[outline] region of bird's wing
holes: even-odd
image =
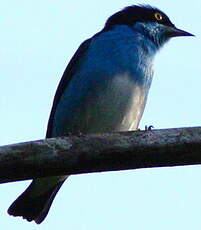
[[[81,61],[89,46],[91,42],[92,38],[90,38],[83,42],[78,49],[70,61],[65,70],[58,86],[54,99],[52,108],[49,119],[48,124],[46,136],[48,138],[52,137],[52,128],[54,115],[59,101],[63,93],[63,92],[68,85],[74,74],[78,68],[78,66],[81,62]]]

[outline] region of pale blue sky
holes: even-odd
[[[1,13],[0,26],[1,30],[0,43],[1,82],[0,87],[0,104],[1,108],[0,119],[1,134],[0,145],[40,139],[44,138],[52,101],[57,85],[68,62],[81,42],[100,30],[110,15],[125,6],[136,3],[148,3],[158,7],[165,12],[178,27],[195,34],[195,38],[189,37],[172,39],[161,51],[155,60],[155,74],[145,112],[140,125],[141,129],[146,125],[152,125],[156,128],[165,128],[189,126],[199,126],[201,119],[201,66],[200,62],[201,58],[201,4],[199,0],[185,2],[180,0],[156,1],[103,0],[99,1],[89,0],[82,1],[78,0],[69,1],[65,0],[54,1],[44,0],[9,0],[1,2]],[[75,176],[70,177],[59,192],[45,221],[40,225],[9,216],[6,212],[12,201],[22,192],[29,182],[19,182],[1,185],[0,220],[0,228],[8,230],[62,229],[69,230],[159,230],[179,229],[186,230],[196,230],[201,228],[201,166],[188,166],[190,167],[161,168],[136,170]]]

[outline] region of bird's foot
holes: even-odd
[[[149,126],[146,125],[145,127],[145,131],[150,131],[155,127],[151,125]]]

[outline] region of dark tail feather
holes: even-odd
[[[28,221],[32,221],[33,220],[38,224],[39,224],[44,220],[48,213],[51,205],[58,191],[64,182],[66,180],[62,181],[61,181],[48,191],[40,196],[36,197],[31,196],[31,191],[34,185],[33,182],[30,185],[12,204],[9,208],[8,210],[8,214],[15,216],[21,216]]]

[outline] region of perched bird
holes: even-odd
[[[186,31],[178,29],[162,11],[148,5],[134,5],[125,8],[111,16],[107,21],[103,29],[92,37],[82,43],[72,58],[65,71],[57,89],[50,116],[47,131],[46,138],[82,133],[84,134],[134,130],[137,129],[140,120],[143,113],[152,79],[153,75],[153,71],[152,67],[154,58],[157,52],[170,38],[180,36],[194,36]],[[17,199],[8,210],[9,214],[15,216],[21,216],[29,221],[33,220],[39,225],[47,215],[55,196],[68,175],[61,176],[34,179],[30,185]]]

